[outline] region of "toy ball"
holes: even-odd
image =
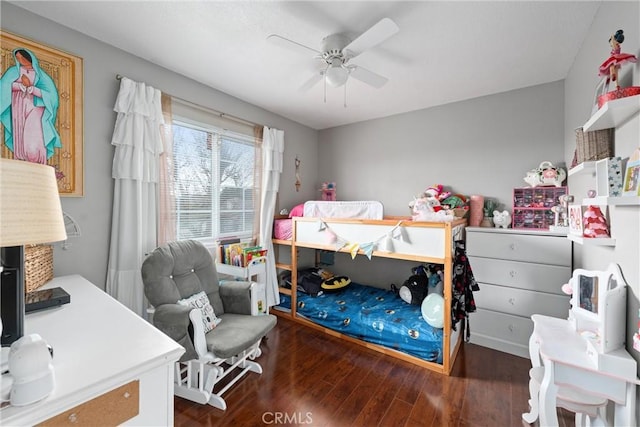
[[[435,293],[431,293],[422,301],[421,310],[422,316],[429,325],[435,328],[442,328],[444,321],[444,300],[442,296]]]

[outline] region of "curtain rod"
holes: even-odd
[[[227,114],[198,104],[179,98],[164,92],[165,93],[173,98],[176,98],[180,100],[180,102],[186,103],[196,108],[202,109],[217,115],[222,118],[224,118],[238,122],[244,124],[251,126],[264,126],[233,116]],[[116,74],[115,79],[119,81],[126,76],[120,74]]]

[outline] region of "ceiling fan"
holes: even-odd
[[[398,32],[399,28],[390,18],[384,18],[353,40],[341,33],[329,35],[322,39],[321,51],[275,34],[267,36],[268,41],[281,46],[299,51],[305,54],[313,53],[315,58],[323,61],[322,68],[309,79],[306,83],[302,85],[301,90],[308,90],[324,78],[325,84],[335,87],[344,86],[350,76],[376,88],[382,87],[389,79],[358,65],[349,63],[351,60],[367,50],[383,42]]]

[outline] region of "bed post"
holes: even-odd
[[[450,354],[451,342],[451,320],[452,276],[453,272],[452,267],[452,225],[450,221],[445,224],[445,242],[444,265],[444,284],[443,288],[444,308],[443,339],[443,370],[445,374],[449,375],[451,368],[450,364],[451,362]]]
[[[294,320],[297,316],[297,291],[298,269],[297,267],[298,263],[297,256],[298,258],[298,253],[296,245],[297,235],[297,231],[298,223],[296,219],[298,217],[293,217],[292,229],[291,252],[291,267],[292,265],[291,274],[291,316]]]

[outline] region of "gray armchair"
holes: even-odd
[[[276,317],[272,315],[251,316],[250,282],[226,281],[221,286],[211,253],[199,242],[190,240],[173,242],[155,249],[145,260],[142,266],[142,276],[146,298],[155,308],[153,322],[155,326],[184,347],[186,352],[177,364],[175,376],[174,392],[178,396],[203,404],[207,403],[222,410],[226,409],[223,393],[249,371],[261,374],[262,367],[253,360],[261,355],[260,340],[276,325]],[[178,301],[205,291],[216,317],[222,320],[215,328],[205,333],[201,309],[178,304]],[[232,372],[237,375],[219,390],[214,391],[215,385]]]

